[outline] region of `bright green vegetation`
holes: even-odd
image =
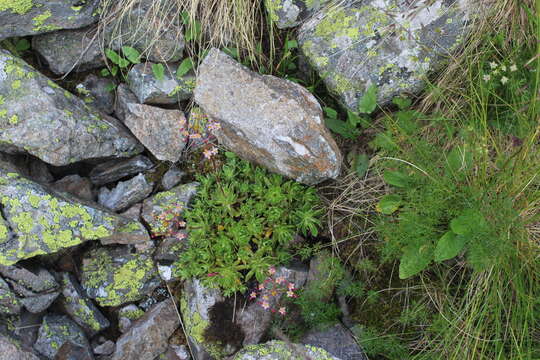
[[[318,208],[319,201],[314,189],[286,179],[279,175],[270,173],[245,161],[241,160],[231,153],[227,153],[226,163],[218,170],[207,175],[199,175],[196,180],[201,183],[191,209],[185,212],[185,218],[188,225],[189,237],[189,248],[182,256],[177,268],[182,278],[200,277],[206,285],[222,287],[226,296],[246,289],[245,283],[254,276],[259,282],[265,279],[269,266],[282,263],[291,257],[287,247],[296,234],[317,236],[321,212]]]

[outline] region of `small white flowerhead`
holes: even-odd
[[[500,67],[501,71],[505,72],[507,68],[505,67],[507,66],[503,65]]]
[[[486,75],[488,74],[484,75],[483,76],[483,80],[487,82],[491,79],[490,75]]]
[[[489,65],[491,69],[493,69],[497,68],[498,64],[495,62],[490,62]]]
[[[511,72],[517,71],[517,66],[514,64],[512,64],[509,69],[510,69]]]
[[[494,75],[495,75],[499,74],[499,70],[495,70],[491,73]]]
[[[501,82],[503,85],[507,83],[509,79],[505,76],[503,76],[500,81],[501,81]]]

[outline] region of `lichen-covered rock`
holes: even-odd
[[[142,218],[149,225],[152,236],[170,235],[174,231],[178,230],[176,221],[178,221],[191,200],[196,194],[199,183],[193,182],[186,184],[180,185],[168,191],[160,192],[144,201],[142,211]]]
[[[109,48],[118,49],[124,46],[130,46],[135,48],[142,53],[142,57],[154,62],[172,62],[179,61],[182,57],[185,44],[183,33],[183,26],[181,22],[180,11],[176,9],[174,3],[167,4],[167,7],[157,3],[153,0],[139,0],[130,5],[130,12],[125,16],[120,16],[116,19],[112,21],[104,23],[105,42]],[[112,3],[117,6],[123,7],[126,5],[122,2]],[[160,18],[156,22],[156,16]],[[122,8],[117,11],[122,11]]]
[[[186,143],[186,138],[183,132],[186,128],[187,124],[184,113],[178,110],[168,110],[146,105],[129,103],[127,106],[124,120],[124,124],[130,129],[133,134],[158,160],[175,162],[179,160]]]
[[[130,360],[134,359],[143,360],[153,360],[167,349],[168,345],[168,339],[172,334],[180,325],[180,320],[174,302],[170,298],[155,305],[145,313],[143,317],[136,321],[130,329],[119,338],[116,344],[116,349],[111,360]]]
[[[21,310],[22,306],[20,301],[16,294],[12,291],[7,283],[0,276],[0,314],[18,314]]]
[[[148,62],[135,65],[131,69],[128,74],[128,83],[131,90],[137,97],[140,103],[145,104],[174,104],[180,101],[189,99],[192,96],[195,85],[195,75],[191,72],[179,78],[176,75],[178,65],[165,65],[165,71],[162,79],[157,79],[152,69],[153,64]]]
[[[105,317],[86,295],[74,276],[68,273],[64,273],[62,276],[62,297],[61,302],[66,313],[80,326],[84,329],[89,336],[92,336],[109,327],[111,323]]]
[[[102,163],[93,168],[89,175],[91,181],[96,185],[104,185],[121,179],[130,176],[135,175],[141,172],[145,172],[153,167],[152,161],[146,157],[141,155],[139,155],[129,159],[117,159]]]
[[[196,360],[214,360],[223,358],[223,349],[219,344],[213,343],[206,340],[204,335],[206,330],[210,324],[210,316],[209,311],[216,303],[224,301],[224,297],[218,289],[208,288],[203,285],[198,279],[190,279],[185,282],[180,303],[181,312],[185,331],[189,341],[191,350],[193,355]]]
[[[100,0],[75,1],[71,0],[52,1],[48,0],[2,0],[0,3],[0,40],[10,37],[32,35],[44,33],[62,29],[73,29],[83,27],[91,24],[97,21],[99,17],[97,12]]]
[[[41,360],[32,350],[27,348],[23,346],[16,340],[1,333],[0,334],[0,359],[9,360]]]
[[[112,118],[94,112],[80,99],[63,89],[21,60],[0,49],[0,151],[11,153],[29,153],[52,165],[60,166],[87,159],[130,156],[143,151],[142,146]]]
[[[161,180],[161,184],[163,189],[167,191],[171,189],[177,185],[182,181],[182,179],[186,174],[186,173],[178,168],[174,167],[173,167],[166,171]]]
[[[311,16],[321,9],[325,4],[330,2],[330,0],[266,0],[265,5],[270,18],[276,25],[277,27],[281,29],[293,27],[298,25],[303,21]]]
[[[105,63],[96,34],[96,27],[82,29],[58,31],[37,36],[32,39],[32,48],[38,52],[46,61],[51,71],[58,75],[61,75],[73,71],[84,71],[102,67]]]
[[[84,81],[76,86],[77,91],[87,104],[90,104],[103,112],[107,114],[112,114],[114,111],[114,104],[115,100],[114,91],[114,82],[110,79],[98,77],[93,74],[89,74],[84,80]]]
[[[258,297],[241,312],[238,316],[238,322],[242,329],[245,335],[243,345],[258,344],[271,325],[273,316],[271,312],[261,306],[260,303],[265,296],[270,308],[276,309],[284,294],[282,292],[275,294],[268,290],[264,290],[259,293]],[[308,273],[308,268],[297,264],[297,266],[282,266],[278,268],[273,276],[275,279],[282,278],[285,282],[294,284],[294,289],[300,289],[305,284]]]
[[[142,200],[149,196],[153,189],[153,184],[148,182],[146,178],[142,173],[124,182],[120,182],[111,190],[105,187],[101,188],[98,194],[98,203],[114,211],[121,211]]]
[[[48,165],[44,162],[32,156],[24,154],[14,154],[0,153],[0,162],[2,162],[10,168],[10,171],[16,172],[34,181],[41,183],[48,183],[53,182],[54,178],[49,169]]]
[[[143,226],[139,222],[126,218],[80,203],[47,189],[43,186],[23,178],[16,173],[6,172],[0,165],[0,202],[1,216],[5,225],[0,224],[0,265],[11,265],[21,260],[40,255],[54,253],[89,240],[96,240],[102,238],[128,237],[148,239],[148,234]]]
[[[330,178],[335,178],[339,175],[342,158],[339,149],[323,122],[322,110],[314,96],[298,84],[272,76],[263,76],[251,71],[217,49],[212,49],[204,60],[200,67],[195,92],[195,100],[210,117],[220,122],[221,126],[215,132],[219,142],[243,158],[266,167],[272,171],[289,177],[306,184],[315,184]]]
[[[103,247],[89,250],[84,255],[81,271],[81,285],[86,291],[89,297],[94,299],[102,306],[117,306],[125,303],[139,300],[156,288],[161,282],[150,253],[130,253],[129,247]]]
[[[348,0],[326,8],[300,27],[298,39],[302,52],[309,62],[322,77],[328,89],[337,96],[341,103],[353,111],[357,111],[358,101],[365,93],[368,87],[373,84],[378,88],[378,105],[387,105],[395,96],[404,92],[417,93],[424,87],[427,74],[440,68],[445,58],[455,50],[463,40],[467,32],[466,24],[471,12],[463,7],[471,6],[471,1],[443,0],[430,1],[426,0],[416,1],[413,7],[408,1],[398,0],[371,0],[360,2]]]
[[[115,349],[115,345],[116,346],[114,342],[110,340],[108,340],[100,344],[93,347],[93,352],[97,355],[109,355],[113,353]]]
[[[89,348],[90,346],[81,328],[68,317],[64,315],[46,315],[39,330],[38,339],[34,345],[34,349],[47,358],[53,360],[60,349],[67,341],[84,348]]]
[[[234,356],[233,360],[303,360],[307,359],[314,360],[341,360],[338,358],[333,356],[323,349],[308,345],[293,344],[274,340],[264,344],[254,345],[250,345],[240,351]]]
[[[303,336],[300,342],[303,344],[319,347],[327,351],[332,355],[338,357],[343,360],[367,360],[367,357],[351,334],[351,331],[345,328],[340,322],[323,330],[317,330],[311,331]]]
[[[129,304],[119,309],[118,314],[118,328],[121,333],[127,332],[133,323],[144,315],[146,313],[141,308],[134,304]]]

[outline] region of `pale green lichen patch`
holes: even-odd
[[[271,360],[303,360],[307,358],[314,360],[338,360],[330,354],[324,349],[309,345],[288,344],[282,341],[278,341],[274,340],[264,344],[252,345],[248,345],[235,356],[233,360],[246,360],[250,359]]]
[[[355,14],[349,14],[344,8],[334,8],[315,26],[315,35],[327,39],[334,39],[345,36],[349,38],[353,41],[358,40],[360,33],[359,27]],[[337,46],[335,43],[333,46]]]
[[[23,15],[30,11],[34,5],[32,0],[0,0],[0,11],[9,11],[16,14]]]
[[[51,31],[60,29],[60,27],[56,25],[52,24],[45,25],[45,22],[52,17],[52,14],[50,10],[45,11],[39,15],[35,16],[32,20],[33,20],[34,26],[33,31],[39,32],[40,31]]]

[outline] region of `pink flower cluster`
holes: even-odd
[[[171,237],[175,237],[180,240],[184,239],[188,236],[184,232],[180,232],[179,230],[186,227],[186,222],[180,219],[180,215],[184,209],[184,205],[185,204],[181,203],[170,207],[161,213],[156,217],[159,223],[158,229],[157,233],[153,234],[152,237],[161,236]]]
[[[263,282],[258,285],[257,289],[252,291],[249,296],[250,301],[258,299],[257,302],[263,309],[271,311],[273,313],[277,312],[282,315],[286,315],[286,307],[276,307],[284,293],[289,298],[293,298],[297,297],[295,286],[293,282],[289,282],[282,276],[276,277],[276,269],[272,267],[268,271],[269,275]]]

